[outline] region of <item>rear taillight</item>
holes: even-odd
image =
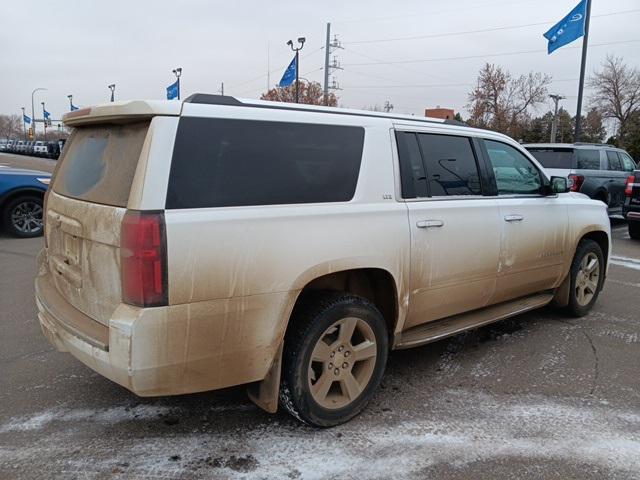
[[[635,175],[631,175],[627,177],[625,189],[625,194],[627,197],[631,197],[632,195],[633,188],[635,183]]]
[[[165,221],[163,212],[149,212],[127,211],[122,221],[121,236],[121,254],[122,292],[123,302],[142,307],[149,307],[167,305],[168,296],[167,291],[167,266]]]
[[[579,192],[582,185],[584,181],[584,176],[580,175],[570,174],[568,177],[570,181],[570,191],[577,192]]]

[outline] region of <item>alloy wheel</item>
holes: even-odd
[[[596,294],[599,283],[600,273],[600,263],[595,253],[589,251],[583,258],[580,264],[580,267],[576,275],[575,286],[575,292],[577,303],[581,306],[588,305]]]

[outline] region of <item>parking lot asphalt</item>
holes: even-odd
[[[380,478],[495,479],[499,478],[564,479],[640,479],[640,242],[630,240],[624,223],[615,223],[612,261],[607,282],[594,311],[582,319],[569,318],[548,307],[506,321],[416,349],[393,352],[381,387],[364,413],[344,426],[326,430],[307,428],[285,414],[268,415],[249,402],[242,388],[177,397],[139,398],[80,364],[68,354],[55,352],[39,331],[34,296],[35,255],[42,246],[42,239],[14,239],[0,234],[0,479],[205,478]]]

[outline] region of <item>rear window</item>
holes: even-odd
[[[360,127],[226,119],[184,117],[180,119],[174,150],[166,203],[166,209],[312,203],[349,201],[354,195],[361,161],[365,129]]]
[[[600,151],[593,149],[576,149],[577,169],[600,170]]]
[[[80,127],[74,132],[64,153],[54,179],[53,190],[59,194],[85,201],[121,207],[126,207],[133,179],[146,134],[149,126],[149,122],[122,125],[107,125],[91,127]]]
[[[567,148],[526,148],[538,161],[544,168],[568,169],[572,169],[573,157],[573,149]]]

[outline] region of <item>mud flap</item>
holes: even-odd
[[[568,306],[569,302],[570,284],[570,272],[558,287],[555,292],[554,296],[550,304],[557,307],[564,307]]]
[[[281,343],[276,356],[273,361],[271,366],[264,379],[261,381],[250,384],[247,389],[247,393],[251,401],[261,408],[269,413],[276,413],[278,406],[281,370],[283,343]]]

